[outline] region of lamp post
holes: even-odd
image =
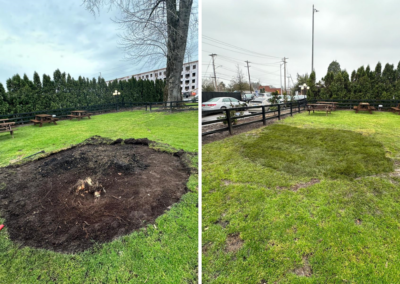
[[[115,97],[120,95],[120,91],[119,93],[116,89],[115,92],[113,94],[114,98]],[[116,105],[116,109],[118,112],[118,101]]]
[[[314,14],[315,12],[319,12],[318,10],[314,8],[314,4],[313,6],[312,17],[312,68],[311,72],[315,71],[314,70],[313,64],[314,60],[313,61],[314,55]]]
[[[311,88],[308,86],[304,83],[304,84],[300,86],[301,90],[301,94],[303,95],[303,88],[304,90],[308,90]]]

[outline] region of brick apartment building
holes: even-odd
[[[265,92],[270,93],[277,91],[280,95],[282,93],[281,88],[275,88],[272,86],[261,86],[261,84],[258,88],[259,92],[261,89],[265,89]]]

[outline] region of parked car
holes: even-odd
[[[250,107],[261,106],[271,106],[270,97],[265,96],[263,97],[255,98],[254,100],[250,101],[249,106]],[[259,107],[261,108],[249,108],[248,110],[250,113],[255,112],[261,112],[263,108]],[[277,104],[281,104],[283,102],[279,100],[278,100]],[[267,111],[271,109],[268,107],[265,108],[266,112]],[[282,106],[283,109],[286,109],[284,108],[286,107]]]
[[[254,99],[259,98],[270,98],[272,97],[271,93],[259,93],[258,96],[254,96]]]
[[[256,97],[255,96],[254,94],[242,94],[242,101],[247,102],[247,103]]]
[[[247,103],[238,100],[234,98],[228,97],[216,97],[202,103],[202,111],[221,110],[223,110],[229,108],[234,108],[242,106],[247,106]]]

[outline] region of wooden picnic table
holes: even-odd
[[[326,111],[326,115],[328,115],[328,112],[331,113],[332,107],[332,105],[328,104],[323,104],[325,103],[320,104],[316,103],[317,104],[307,104],[307,110],[309,113],[309,115],[312,110],[314,114],[315,111]]]
[[[367,111],[371,114],[373,113],[371,112],[375,110],[375,106],[370,106],[370,104],[369,103],[365,103],[361,102],[358,106],[354,106],[353,108],[356,112],[357,114],[359,110],[360,111]]]
[[[10,134],[14,139],[14,135],[13,134],[16,129],[11,127],[15,125],[15,122],[6,122],[10,119],[0,119],[0,133],[5,132],[10,132]]]
[[[317,104],[328,104],[332,105],[332,109],[335,111],[337,107],[338,102],[329,102],[321,101],[317,101]]]
[[[88,117],[90,120],[90,116],[93,114],[91,113],[86,112],[88,111],[82,110],[74,110],[76,111],[71,111],[71,115],[67,115],[71,121],[73,118],[77,118],[78,120],[78,122],[81,118],[85,117]]]
[[[397,111],[400,116],[400,103],[396,106],[398,107],[391,107],[391,109],[394,110],[392,111],[396,113]]]
[[[39,124],[41,128],[43,124],[44,123],[49,123],[53,122],[56,126],[57,125],[56,121],[58,121],[58,118],[55,118],[51,116],[53,115],[43,114],[37,114],[36,116],[35,114],[35,119],[30,120],[34,123],[34,127],[37,124]]]

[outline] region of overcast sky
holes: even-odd
[[[118,10],[110,11],[104,9],[95,17],[81,5],[83,1],[79,0],[64,1],[54,0],[18,1],[0,0],[0,81],[4,86],[7,79],[18,73],[22,76],[25,72],[31,80],[33,77],[33,72],[37,71],[41,78],[44,73],[52,76],[57,67],[62,72],[70,73],[76,79],[79,75],[91,78],[97,77],[101,74],[104,79],[108,80],[165,67],[165,63],[160,64],[164,66],[143,66],[143,64],[128,62],[125,58],[123,50],[119,48],[117,43],[119,39],[118,35],[121,31],[118,25],[111,20],[118,15]],[[190,60],[197,60],[197,51],[196,49]]]
[[[349,73],[363,65],[374,69],[379,60],[383,66],[387,63],[397,65],[400,60],[400,19],[399,15],[400,7],[400,1],[383,0],[379,1],[355,0],[350,1],[338,0],[333,1],[257,0],[242,1],[238,0],[202,0],[202,58],[203,62],[202,69],[203,76],[211,76],[212,69],[210,53],[215,53],[216,66],[222,66],[217,68],[217,77],[227,82],[234,76],[236,68],[235,62],[239,63],[247,80],[246,60],[250,61],[250,72],[252,81],[259,81],[266,85],[280,86],[280,60],[284,57],[289,57],[287,66],[288,72],[296,83],[296,74],[311,73],[312,27],[312,4],[319,12],[314,15],[314,68],[316,72],[317,81],[325,76],[329,64],[334,60],[338,61],[342,69],[346,69]],[[230,44],[250,51],[238,50],[231,46],[225,45],[215,40]]]

